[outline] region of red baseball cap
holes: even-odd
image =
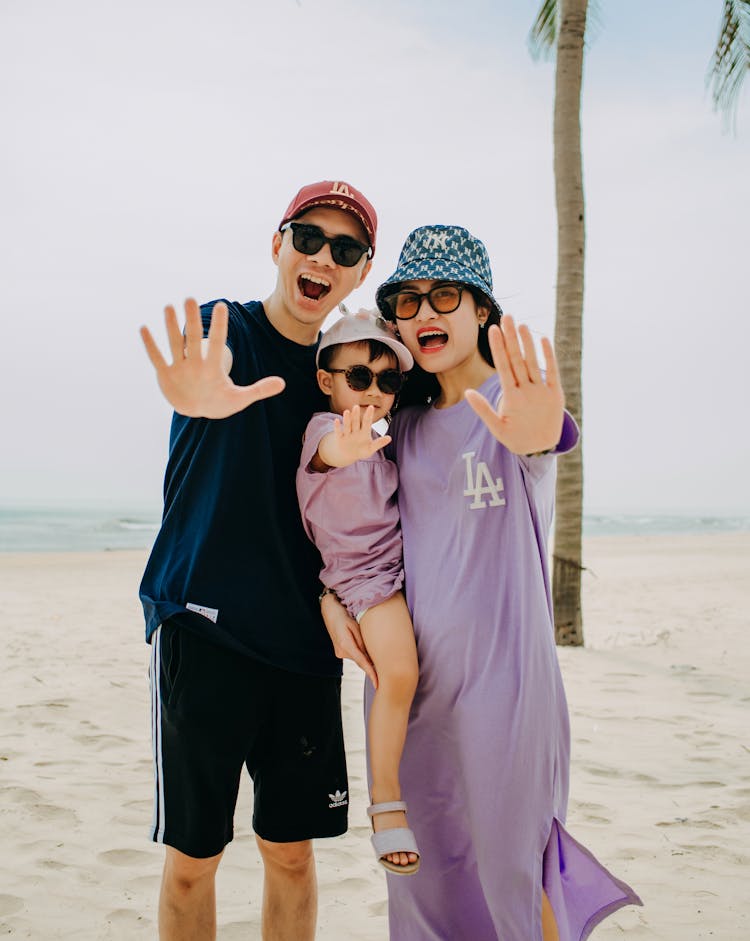
[[[287,209],[278,228],[315,206],[327,206],[348,212],[356,217],[366,229],[373,255],[375,250],[377,226],[377,216],[373,207],[363,194],[351,185],[342,181],[323,181],[303,186],[296,195]]]

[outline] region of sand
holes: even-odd
[[[573,759],[568,828],[643,897],[645,908],[624,908],[593,933],[595,939],[744,941],[750,934],[750,734],[747,720],[750,701],[750,533],[706,536],[597,538],[586,540],[584,590],[586,648],[559,650],[572,715]],[[87,554],[0,554],[0,604],[4,620],[0,706],[0,937],[46,939],[153,939],[163,849],[147,841],[152,791],[148,712],[147,653],[136,594],[146,552],[103,552]],[[351,829],[345,837],[316,844],[320,889],[319,938],[370,941],[387,938],[385,883],[368,844],[360,675],[353,666],[344,677],[344,709],[350,769]],[[261,869],[250,829],[251,794],[246,782],[238,805],[235,842],[228,847],[218,876],[219,940],[258,939]]]

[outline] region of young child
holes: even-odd
[[[402,546],[396,495],[398,481],[397,468],[382,452],[391,437],[377,435],[372,429],[373,422],[387,418],[414,358],[375,312],[347,313],[322,336],[317,357],[319,387],[329,398],[330,413],[316,413],[307,425],[296,486],[305,530],[320,552],[324,565],[320,576],[326,592],[334,592],[359,624],[364,645],[377,673],[378,684],[369,717],[368,730],[372,805],[367,809],[375,830],[371,839],[378,859],[387,870],[401,874],[415,873],[419,867],[419,853],[412,831],[405,826],[406,805],[400,800],[399,767],[410,709],[418,678],[417,652],[411,621],[401,588],[403,584]]]

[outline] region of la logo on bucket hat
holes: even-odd
[[[421,279],[455,281],[477,288],[484,294],[492,307],[502,316],[502,309],[492,293],[492,274],[487,250],[483,243],[463,227],[446,225],[428,225],[416,229],[409,234],[402,249],[396,271],[377,289],[376,301],[381,312],[387,317],[391,315],[385,300],[390,294],[394,293],[403,282]]]

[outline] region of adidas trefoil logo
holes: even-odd
[[[346,789],[342,792],[337,789],[333,794],[328,795],[330,800],[329,809],[340,807],[348,804],[347,793]]]

